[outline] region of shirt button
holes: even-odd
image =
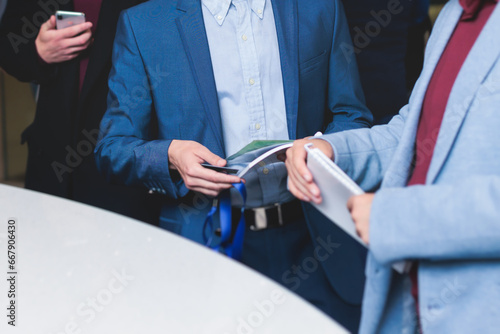
[[[250,85],[254,85],[255,84],[255,80],[253,78],[249,79],[249,81]]]
[[[257,12],[259,13],[257,14],[262,14],[263,12],[262,8],[261,10],[260,8]]]
[[[264,168],[263,171],[264,175],[268,175],[269,173],[269,169],[268,168]]]
[[[218,15],[217,18],[217,20],[220,20],[218,21],[222,20],[222,16],[220,15]]]
[[[261,128],[261,124],[259,123],[258,122],[255,126],[256,131],[257,130],[260,130]]]
[[[242,35],[242,37],[241,37],[243,41],[247,41],[247,39],[248,39],[246,35],[244,35],[246,34]]]

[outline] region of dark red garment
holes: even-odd
[[[93,22],[92,33],[94,34],[96,30],[101,6],[102,0],[74,0],[74,7],[75,11],[85,13],[86,21]],[[88,65],[89,59],[89,55],[86,51],[82,56],[80,60],[80,67],[79,88],[81,92],[83,84]]]
[[[416,139],[416,161],[415,168],[409,181],[408,186],[420,184],[425,184],[427,174],[431,161],[449,96],[459,72],[466,58],[495,7],[498,0],[460,0],[460,4],[465,9],[436,67],[427,89],[422,108]],[[414,263],[410,275],[412,282],[412,293],[418,305],[418,279],[417,272],[418,264]]]

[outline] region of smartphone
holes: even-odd
[[[80,12],[62,11],[58,11],[55,13],[56,19],[56,29],[62,29],[83,23],[86,21],[85,14]]]
[[[202,163],[201,165],[206,168],[209,169],[222,173],[226,174],[230,174],[233,175],[238,173],[239,171],[239,170],[227,167],[222,167],[216,166],[206,163]]]

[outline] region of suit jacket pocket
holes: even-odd
[[[299,64],[299,68],[300,74],[304,74],[312,71],[318,67],[323,62],[326,57],[327,52],[325,51],[327,50],[323,50],[320,54],[309,59]]]

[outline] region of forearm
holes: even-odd
[[[112,132],[106,132],[97,145],[95,152],[96,163],[99,170],[109,182],[130,185],[139,185],[173,198],[177,198],[185,196],[188,191],[184,186],[181,177],[173,177],[169,168],[168,151],[172,140],[142,140],[132,136],[112,135]],[[107,126],[103,121],[103,128]]]
[[[9,74],[21,81],[28,82],[35,82],[41,84],[48,82],[54,77],[57,72],[57,65],[50,65],[43,62],[40,58],[37,51],[34,39],[30,40],[26,40],[26,43],[16,42],[15,32],[5,31],[5,27],[1,32],[0,47],[1,50],[0,55],[0,66]]]
[[[325,135],[321,138],[327,141],[332,145],[334,156],[334,161],[354,180],[365,190],[372,190],[377,188],[380,184],[385,173],[392,159],[402,133],[404,128],[405,119],[408,111],[407,107],[404,107],[398,116],[394,117],[389,124],[374,127],[370,129],[359,129],[338,133]]]
[[[382,189],[375,195],[370,220],[370,248],[377,260],[383,263],[389,263],[405,260],[419,259],[435,261],[462,259],[500,259],[500,208],[497,204],[500,200],[500,176],[476,176],[458,180],[457,184],[445,185],[417,186],[393,189]]]

